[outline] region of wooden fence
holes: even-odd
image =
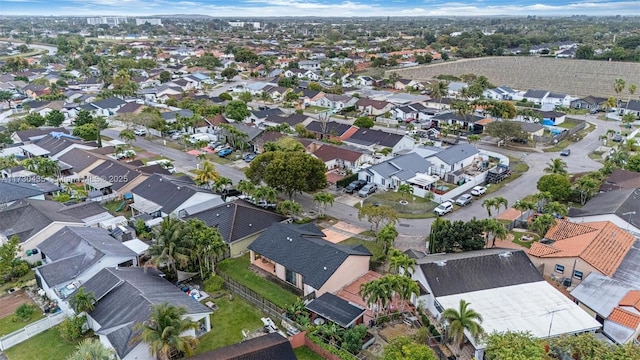
[[[224,273],[218,273],[224,279],[225,285],[229,291],[236,295],[237,295],[249,302],[271,317],[279,320],[285,316],[286,310],[281,308],[263,297],[247,287],[241,284]]]

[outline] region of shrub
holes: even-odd
[[[204,290],[204,291],[208,293],[212,293],[221,290],[224,284],[224,279],[221,277],[216,275],[212,275],[203,282]]]
[[[77,341],[84,333],[84,326],[86,322],[86,316],[74,316],[66,319],[59,325],[58,330],[61,338],[68,342],[72,343]]]
[[[31,268],[29,264],[25,261],[21,260],[17,261],[14,261],[13,265],[12,263],[11,276],[13,278],[18,278],[22,276],[27,274],[30,270]]]
[[[362,340],[366,334],[366,327],[363,325],[358,325],[345,331],[342,336],[342,340],[341,347],[346,350],[354,354],[359,353],[362,348]]]
[[[31,304],[25,303],[23,304],[22,304],[16,309],[15,313],[15,317],[19,320],[26,322],[30,320],[35,310],[35,306]]]
[[[415,343],[416,342],[422,344],[426,343],[430,336],[429,331],[427,327],[423,327],[419,328],[414,336]]]
[[[344,350],[335,347],[322,341],[319,337],[310,333],[307,333],[306,337],[314,343],[318,345],[333,354],[338,356],[342,360],[358,360],[355,356],[348,352]]]

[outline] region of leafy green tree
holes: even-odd
[[[13,268],[14,260],[17,256],[18,251],[21,249],[19,236],[13,235],[9,240],[0,245],[0,279],[4,278],[11,274]]]
[[[278,208],[277,210],[284,215],[291,217],[295,217],[299,215],[302,211],[302,206],[298,203],[292,200],[285,200],[278,204]]]
[[[10,109],[11,109],[11,101],[13,94],[10,92],[6,90],[0,90],[0,102],[7,102]]]
[[[214,274],[216,259],[224,253],[227,247],[222,237],[217,228],[213,228],[206,225],[202,220],[196,219],[189,219],[183,226],[183,237],[181,241],[186,248],[190,249],[190,261],[196,264],[200,273],[201,278],[205,278],[211,274]]]
[[[512,138],[526,138],[528,137],[522,130],[520,123],[515,121],[494,121],[486,126],[485,130],[490,135],[498,138],[504,142]]]
[[[144,322],[135,324],[134,328],[141,333],[136,338],[149,345],[149,349],[152,356],[159,360],[170,360],[177,354],[183,354],[189,357],[193,355],[195,347],[199,344],[198,339],[192,336],[182,336],[185,331],[198,329],[199,324],[184,316],[187,314],[186,308],[173,306],[166,303],[152,306],[150,315],[148,320]]]
[[[171,81],[171,73],[165,70],[166,71],[162,71],[159,75],[159,79],[161,83],[166,83],[170,81]]]
[[[76,342],[82,337],[85,332],[84,329],[86,322],[86,316],[72,316],[67,318],[58,325],[58,332],[61,338],[66,341],[70,343]]]
[[[81,341],[76,347],[76,349],[73,354],[69,355],[65,360],[110,360],[115,357],[115,353],[113,349],[108,348],[104,345],[97,339],[92,339],[88,338]]]
[[[323,88],[321,84],[317,82],[310,82],[308,86],[309,89],[315,91],[323,91]]]
[[[302,94],[301,92],[296,93],[295,91],[290,91],[286,93],[285,97],[285,101],[289,102],[293,102],[297,101]]]
[[[78,126],[74,128],[72,135],[79,137],[86,141],[98,140],[98,129],[95,124],[91,123]]]
[[[358,215],[358,219],[360,220],[364,219],[368,222],[372,224],[372,227],[376,232],[381,224],[394,224],[398,222],[397,212],[393,208],[389,206],[376,206],[365,204],[359,208]]]
[[[229,118],[239,122],[243,121],[246,118],[251,115],[250,111],[248,110],[247,105],[242,101],[236,100],[234,101],[230,101],[225,108],[225,115]]]
[[[438,81],[433,83],[432,83],[430,87],[430,93],[431,97],[437,100],[441,105],[442,98],[446,96],[448,93],[448,86],[446,82],[442,81]]]
[[[240,93],[238,97],[240,101],[245,102],[243,103],[248,103],[252,101],[253,97],[250,92],[246,91],[241,93]]]
[[[342,334],[342,341],[340,346],[351,353],[355,354],[359,353],[362,349],[362,341],[367,331],[367,327],[361,324],[348,329]]]
[[[278,86],[289,88],[293,88],[297,86],[298,85],[298,81],[297,77],[281,77],[278,81]]]
[[[86,313],[93,310],[96,299],[95,295],[91,292],[86,291],[85,287],[82,287],[76,291],[69,300],[69,304],[74,310],[78,314]]]
[[[64,122],[65,118],[64,114],[58,110],[53,110],[47,114],[46,119],[46,124],[49,126],[57,127],[61,125]]]
[[[184,223],[170,216],[163,219],[159,226],[154,228],[154,234],[156,242],[149,248],[152,263],[159,267],[166,266],[169,271],[177,271],[179,266],[182,268],[188,264],[190,251],[181,241],[184,234]]]
[[[485,355],[488,360],[519,360],[542,359],[546,359],[547,355],[545,349],[543,341],[535,338],[531,333],[525,332],[505,332],[503,333],[493,333],[488,336],[485,351]]]
[[[258,183],[262,181],[280,192],[286,193],[291,199],[295,193],[308,192],[313,192],[322,189],[326,186],[326,167],[323,161],[308,154],[303,152],[271,151],[259,155],[251,162],[245,175],[253,182]]]
[[[448,308],[443,311],[441,320],[447,324],[447,337],[452,341],[458,345],[458,349],[461,350],[465,340],[465,331],[467,332],[477,341],[484,331],[481,325],[483,319],[481,315],[469,307],[470,304],[464,300],[460,300],[459,307],[458,309]]]
[[[537,183],[537,189],[542,192],[548,192],[551,196],[553,200],[563,201],[569,198],[571,194],[571,185],[569,180],[566,175],[558,174],[549,174],[541,177],[540,178]]]
[[[33,113],[29,113],[25,118],[25,121],[30,125],[34,127],[39,127],[45,125],[46,121],[47,120],[38,113],[34,112],[31,112]]]
[[[81,126],[86,124],[90,124],[94,122],[93,115],[92,117],[91,113],[86,110],[82,109],[84,110],[80,110],[74,121],[74,125],[77,126]]]
[[[28,170],[33,172],[43,177],[49,177],[60,174],[60,166],[57,160],[49,158],[39,157],[34,158],[28,158],[22,161],[21,164],[23,166]]]
[[[556,158],[551,161],[544,170],[545,173],[556,174],[567,174],[567,165],[565,161],[559,158]]]
[[[382,360],[405,360],[409,359],[414,360],[436,360],[437,358],[432,349],[428,346],[423,344],[419,344],[413,341],[410,337],[404,336],[400,336],[392,339],[384,348]]]
[[[358,118],[354,121],[353,125],[358,127],[361,128],[372,128],[375,124],[373,120],[367,116],[362,116]]]
[[[627,128],[631,128],[631,125],[637,120],[637,116],[633,113],[627,112],[622,116],[621,121],[624,125]]]
[[[218,96],[221,100],[225,101],[229,101],[233,100],[233,97],[228,93],[227,92],[223,92]]]
[[[226,69],[222,70],[220,75],[225,78],[229,81],[239,74],[238,73],[237,69],[236,69],[232,67],[227,67]]]
[[[18,320],[25,322],[29,321],[35,311],[35,306],[29,303],[23,303],[16,309],[15,314],[15,319]]]

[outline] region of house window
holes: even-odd
[[[575,279],[582,280],[583,278],[583,272],[576,270],[574,270],[573,276]]]
[[[385,183],[385,179],[384,178],[381,180],[381,183],[384,187]]]
[[[555,267],[555,272],[560,273],[564,273],[564,266],[562,265],[556,264]]]
[[[297,286],[297,274],[293,271],[289,269],[286,269],[285,272],[285,280],[289,283],[295,286]]]
[[[440,303],[436,300],[434,300],[434,305],[436,309],[439,313],[441,313],[445,310],[444,309]]]

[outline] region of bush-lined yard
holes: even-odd
[[[68,343],[62,340],[56,326],[43,332],[25,341],[6,350],[5,353],[9,360],[32,360],[55,359],[64,359],[74,352],[76,343]]]

